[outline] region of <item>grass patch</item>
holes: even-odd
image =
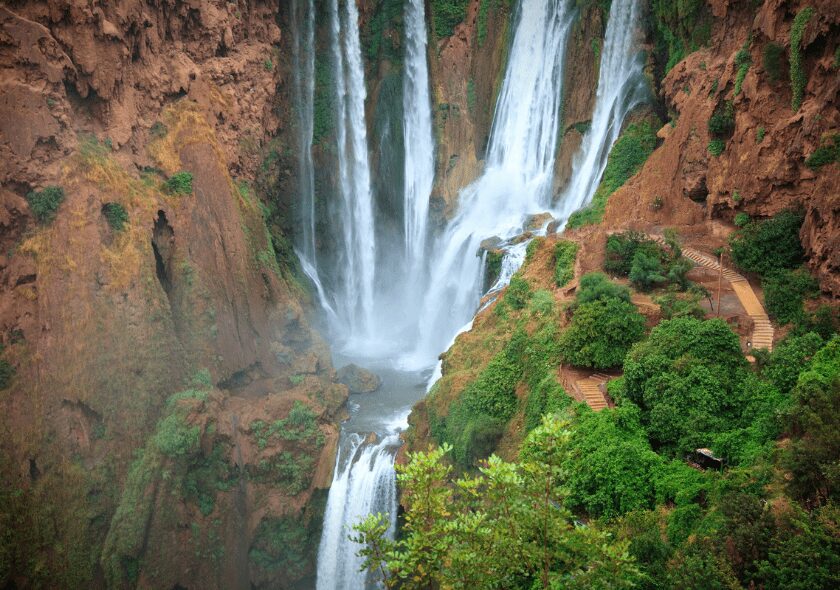
[[[769,80],[773,83],[777,82],[781,80],[783,67],[784,49],[781,45],[772,42],[765,45],[762,54],[764,70],[767,74]]]
[[[571,281],[574,277],[574,268],[577,254],[579,247],[577,243],[565,240],[560,240],[555,244],[554,253],[555,264],[554,277],[554,282],[557,287],[563,287]]]
[[[791,30],[789,63],[790,61],[790,74],[792,93],[792,99],[791,106],[794,111],[798,111],[801,105],[804,94],[804,90],[807,84],[807,76],[803,68],[803,58],[801,50],[802,37],[805,27],[814,13],[814,9],[810,7],[806,7],[799,12],[795,17]]]
[[[805,163],[811,169],[816,170],[826,165],[836,162],[840,162],[840,134],[834,134],[810,155],[806,158]]]
[[[193,176],[190,172],[182,171],[174,174],[165,181],[164,186],[164,191],[171,195],[190,195],[193,191]]]
[[[111,228],[116,231],[122,231],[129,219],[127,211],[121,204],[113,202],[108,202],[102,205],[101,211]]]

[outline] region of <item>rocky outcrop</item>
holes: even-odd
[[[347,386],[350,392],[355,394],[364,393],[370,393],[378,390],[381,385],[381,378],[375,374],[355,364],[350,364],[338,369],[336,377],[337,381]]]
[[[813,170],[804,162],[826,139],[840,130],[840,116],[833,106],[840,91],[835,59],[840,21],[833,2],[767,1],[754,10],[724,2],[711,2],[715,22],[709,46],[687,56],[670,71],[662,83],[661,94],[674,119],[658,133],[664,141],[647,162],[642,171],[611,197],[605,219],[609,225],[619,227],[628,225],[640,228],[665,225],[682,226],[684,232],[720,237],[725,230],[717,221],[731,222],[739,211],[755,217],[769,216],[789,208],[802,208],[806,213],[801,235],[811,269],[816,273],[825,292],[840,296],[840,252],[838,248],[840,176],[836,163]],[[802,40],[803,69],[807,78],[802,105],[796,112],[791,107],[791,85],[787,62],[793,16],[809,5],[815,12],[805,28]],[[715,111],[726,107],[729,100],[734,116],[734,129],[724,140],[722,152],[717,158],[708,149],[713,138],[707,125]],[[781,48],[780,71],[771,76],[764,55],[771,43]],[[746,46],[750,61],[739,92],[735,91],[738,76],[737,53]]]

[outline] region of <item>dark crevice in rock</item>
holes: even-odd
[[[156,275],[167,296],[171,296],[172,286],[172,263],[174,252],[174,232],[169,224],[164,211],[159,210],[157,218],[154,223],[153,234],[151,242],[155,258],[156,268]]]

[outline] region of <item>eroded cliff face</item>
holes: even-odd
[[[72,1],[7,3],[0,9],[0,159],[0,246],[0,344],[15,376],[0,396],[2,415],[0,518],[0,584],[16,587],[289,587],[313,574],[323,492],[330,482],[337,437],[337,416],[348,392],[335,383],[327,346],[310,328],[303,305],[306,295],[276,249],[283,237],[267,227],[268,212],[253,184],[272,138],[286,123],[273,107],[277,89],[288,82],[282,52],[281,3],[189,2],[104,4]],[[59,186],[65,195],[52,221],[39,224],[25,198],[29,192]],[[128,214],[125,224],[108,220],[112,204]]]
[[[839,132],[840,116],[836,107],[840,89],[836,54],[840,24],[836,2],[801,2],[769,0],[760,5],[718,1],[708,3],[714,18],[710,45],[690,54],[670,71],[661,83],[661,97],[674,118],[658,132],[662,142],[641,171],[610,199],[605,219],[610,227],[680,226],[684,232],[707,236],[722,245],[738,212],[763,218],[789,208],[802,208],[806,214],[801,236],[810,268],[818,277],[824,292],[840,296],[840,176],[834,163],[812,170],[805,160]],[[809,5],[814,11],[804,28],[801,43],[802,67],[806,80],[801,108],[793,109],[789,59],[791,30],[795,16]],[[724,112],[729,106],[734,119],[731,130],[719,137],[710,133],[709,122],[715,112]],[[738,52],[744,49],[749,54],[746,73],[738,85]],[[781,54],[774,72],[765,55],[772,43]],[[709,148],[714,139],[722,139],[722,152],[716,157]]]

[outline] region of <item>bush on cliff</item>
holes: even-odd
[[[431,0],[431,6],[432,20],[434,27],[434,32],[438,38],[443,38],[451,36],[455,26],[464,21],[468,4],[468,0]]]
[[[766,275],[774,271],[793,268],[801,264],[804,254],[799,237],[799,232],[804,218],[802,214],[794,211],[784,211],[769,219],[751,222],[735,232],[729,238],[733,261],[741,269],[761,275]]]
[[[781,325],[792,323],[804,323],[806,318],[803,303],[805,298],[811,298],[819,295],[819,285],[815,278],[811,276],[805,267],[795,270],[779,270],[764,278],[762,284],[767,313]]]
[[[40,191],[31,191],[26,197],[33,215],[39,223],[46,224],[50,223],[55,217],[57,211],[65,196],[64,191],[61,187],[55,186],[49,186]]]
[[[189,172],[181,171],[168,178],[164,184],[164,191],[172,195],[188,195],[193,193],[193,175]]]

